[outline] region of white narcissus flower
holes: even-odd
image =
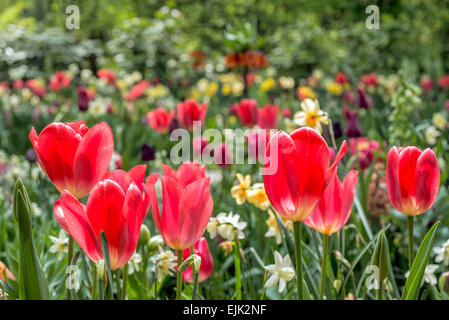
[[[172,275],[174,271],[174,267],[177,265],[176,260],[174,253],[170,250],[164,251],[159,245],[159,255],[155,258],[151,258],[154,262],[155,266],[154,267],[154,272],[156,272],[158,281],[161,281],[164,274],[171,275]]]
[[[426,142],[430,145],[434,145],[437,143],[437,139],[440,135],[440,132],[433,126],[429,126],[425,131],[425,136]]]
[[[212,239],[216,237],[217,233],[223,238],[229,241],[233,241],[237,232],[239,240],[245,238],[243,231],[247,227],[247,222],[240,221],[240,216],[237,214],[233,214],[231,211],[229,214],[223,213],[219,213],[216,217],[212,217],[206,228],[209,234]]]
[[[423,277],[423,282],[430,284],[430,285],[435,286],[437,283],[438,282],[436,277],[434,273],[438,268],[440,266],[433,264],[429,264],[428,266],[427,264]],[[406,279],[409,275],[410,271],[407,271],[405,275]]]
[[[311,128],[321,133],[322,131],[321,122],[325,125],[329,125],[329,117],[324,111],[320,110],[319,102],[316,100],[306,99],[301,102],[301,107],[303,111],[297,112],[294,116],[294,120],[295,124],[302,127],[306,126]]]
[[[279,292],[282,292],[286,287],[286,283],[294,278],[295,274],[294,270],[291,266],[291,260],[288,254],[283,258],[278,251],[274,251],[275,264],[265,266],[266,271],[268,271],[271,275],[266,282],[265,285],[266,288],[270,288],[275,287],[279,282]]]
[[[52,241],[53,245],[51,246],[49,251],[52,253],[58,253],[58,260],[61,260],[64,254],[67,250],[68,237],[67,239],[65,232],[65,230],[61,229],[57,238],[52,236],[49,236],[50,240]]]
[[[443,262],[444,265],[447,266],[449,265],[449,240],[448,240],[444,243],[443,243],[442,247],[436,248],[434,248],[434,251],[437,255],[435,259],[435,262],[439,263]]]
[[[130,275],[134,273],[135,271],[139,270],[139,265],[142,261],[142,258],[140,254],[136,253],[134,253],[134,254],[128,263],[128,274]]]

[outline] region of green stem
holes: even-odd
[[[194,285],[193,289],[192,300],[195,300],[198,286],[199,274],[199,272],[195,272],[194,279]]]
[[[69,233],[68,238],[68,267],[70,268],[73,256],[74,242],[73,238]],[[67,300],[71,300],[71,294],[70,289],[67,288]]]
[[[157,287],[158,283],[157,274],[157,266],[156,264],[155,270],[153,275],[154,279],[153,278],[154,282],[154,300],[157,300]]]
[[[302,259],[301,238],[301,222],[299,221],[294,221],[293,223],[294,229],[295,247],[296,269],[297,291],[297,296],[298,300],[302,300],[303,298],[303,287],[302,283],[303,279],[302,272]]]
[[[235,276],[236,280],[235,284],[236,286],[236,300],[241,300],[242,298],[241,285],[241,272],[240,253],[240,249],[238,236],[236,236],[235,243],[234,251],[235,259]]]
[[[408,227],[409,245],[409,266],[410,270],[411,270],[414,259],[414,245],[413,230],[414,224],[413,226],[414,221],[414,217],[412,216],[408,216]]]
[[[177,266],[177,285],[176,300],[181,300],[182,294],[182,272],[179,271],[179,268],[183,261],[183,251],[181,250],[177,250],[177,259],[178,257]]]
[[[92,273],[92,282],[91,299],[93,300],[95,296],[97,288],[97,267],[95,263],[93,264]]]
[[[127,262],[124,266],[123,271],[123,279],[122,290],[122,294],[121,298],[122,300],[126,300],[127,289],[128,273],[129,264]]]
[[[322,264],[321,275],[320,294],[320,300],[323,300],[324,294],[326,276],[327,258],[328,260],[327,254],[328,256],[328,245],[329,235],[325,234],[323,234],[323,249]]]
[[[98,297],[99,300],[104,300],[104,281],[103,279],[99,279]]]
[[[383,299],[382,296],[382,281],[380,281],[379,286],[379,288],[377,294],[377,298],[378,300],[382,300]]]

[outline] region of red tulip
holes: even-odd
[[[179,120],[187,130],[192,130],[194,122],[195,121],[205,122],[204,121],[207,111],[208,106],[205,101],[201,106],[196,100],[192,99],[186,99],[183,104],[181,102],[177,104],[177,111]]]
[[[364,85],[369,86],[377,87],[378,85],[378,79],[376,74],[374,73],[368,73],[370,74],[363,75],[360,80]]]
[[[250,99],[242,99],[239,104],[234,104],[234,109],[237,114],[242,125],[248,127],[252,127],[257,124],[258,120],[259,111],[258,106],[256,100]]]
[[[34,128],[31,129],[29,137],[37,156],[40,165],[42,169],[60,192],[62,192],[66,189],[78,198],[82,198],[88,194],[95,184],[103,178],[108,169],[114,148],[114,142],[112,132],[107,123],[99,123],[90,129],[84,124],[84,120],[79,122],[63,123],[52,123],[45,127],[38,137]]]
[[[275,210],[284,218],[295,221],[300,221],[306,218],[311,214],[318,202],[326,186],[336,173],[338,163],[346,153],[347,149],[346,141],[344,141],[337,155],[334,163],[329,167],[330,161],[329,149],[324,139],[314,130],[310,128],[304,127],[294,131],[289,135],[282,130],[272,135],[267,146],[263,171],[264,186],[268,197]]]
[[[422,89],[424,93],[431,91],[433,87],[433,83],[432,79],[431,79],[427,77],[423,77],[420,82],[421,86]]]
[[[265,129],[273,129],[277,128],[278,124],[278,122],[279,106],[273,105],[267,105],[262,108],[263,109],[258,109],[258,124],[260,128]]]
[[[439,86],[444,89],[445,89],[449,88],[449,75],[444,75],[439,78]]]
[[[321,233],[329,235],[339,231],[346,223],[350,215],[356,189],[356,184],[358,180],[358,172],[355,170],[351,170],[346,176],[343,183],[341,182],[336,174],[325,190],[319,201],[318,205],[310,216],[303,220],[305,224]]]
[[[45,85],[42,80],[38,79],[31,79],[26,81],[26,85],[33,93],[41,98],[43,98],[46,94],[46,89]]]
[[[438,193],[440,182],[440,173],[436,156],[434,152],[428,148],[423,151],[415,147],[398,148],[394,145],[390,150],[387,156],[386,181],[389,198],[393,207],[402,213],[411,216],[415,216],[429,210],[435,200]]]
[[[147,80],[143,80],[133,86],[127,95],[126,98],[127,101],[133,101],[138,98],[142,96],[144,92],[150,85],[150,84]]]
[[[49,84],[51,90],[56,92],[69,86],[71,82],[71,79],[65,72],[61,71],[56,71],[50,79]]]
[[[104,79],[108,84],[113,85],[114,85],[116,80],[116,76],[115,73],[108,69],[101,69],[97,71],[97,75],[100,79]]]
[[[166,133],[168,130],[170,123],[174,116],[174,110],[166,111],[163,107],[159,107],[154,110],[147,113],[146,117],[148,122],[153,129],[157,132],[162,133]]]
[[[342,84],[344,84],[348,82],[349,80],[347,75],[343,72],[337,72],[334,77],[334,79],[337,83]]]
[[[105,233],[109,249],[111,269],[115,270],[126,264],[134,254],[139,237],[142,223],[149,209],[149,195],[143,192],[143,184],[146,166],[140,165],[131,169],[128,173],[122,170],[117,170],[108,174],[107,178],[100,181],[93,188],[86,205],[82,204],[69,191],[65,190],[58,201],[54,205],[54,216],[63,229],[71,235],[92,261],[96,262],[103,258],[101,247],[100,235],[101,231]]]
[[[201,137],[195,137],[192,141],[193,153],[196,158],[201,158],[202,156],[203,151],[209,143],[208,140],[207,140],[200,136]]]
[[[226,143],[221,143],[214,148],[214,155],[213,153],[215,164],[216,164],[221,167],[226,167],[231,165],[233,161],[233,156],[231,151]]]
[[[213,270],[214,266],[213,260],[207,241],[204,237],[201,237],[199,241],[194,245],[194,253],[201,257],[201,263],[199,272],[198,281],[199,282],[205,281],[211,274]],[[191,283],[194,281],[194,277],[191,266],[183,274],[183,280]],[[188,248],[183,251],[183,261],[190,256],[190,248]]]
[[[155,184],[159,178],[159,174],[153,174],[148,177],[146,181],[145,188],[149,195],[151,200],[151,211],[156,227],[163,237],[166,244],[170,247],[176,250],[183,250],[192,246],[198,241],[203,234],[212,214],[213,208],[213,200],[210,193],[209,178],[205,176],[205,166],[201,166],[195,162],[189,162],[181,165],[176,172],[168,166],[163,167],[166,176],[161,176],[162,192],[162,212],[160,212],[156,193]]]
[[[354,139],[354,138],[349,139],[349,152],[351,156],[357,156],[361,169],[363,170],[369,167],[375,158],[377,152],[381,151],[379,142],[374,140],[370,140],[369,138],[362,137]],[[379,162],[380,157],[376,157]],[[357,167],[357,165],[354,166]]]

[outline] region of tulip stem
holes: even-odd
[[[382,295],[382,281],[379,281],[379,290],[378,288],[377,296],[378,300],[383,300]]]
[[[178,257],[177,264],[177,285],[176,300],[181,300],[182,296],[182,272],[179,271],[179,268],[183,261],[183,251],[181,250],[177,250],[177,259]]]
[[[328,249],[328,243],[329,235],[325,234],[323,234],[323,246],[322,265],[321,275],[320,294],[320,300],[323,300],[325,287],[326,274]]]
[[[92,273],[92,282],[91,299],[93,300],[95,296],[97,288],[97,268],[95,264],[93,264]]]
[[[293,224],[294,229],[295,245],[296,270],[297,290],[297,296],[298,300],[302,300],[303,298],[303,287],[302,283],[303,279],[302,272],[302,259],[301,238],[301,222],[299,221],[294,221]]]
[[[414,221],[414,217],[412,216],[408,216],[408,225],[409,249],[409,266],[410,270],[411,270],[414,259],[414,239],[413,235]]]
[[[124,266],[123,271],[123,276],[122,293],[121,298],[122,300],[126,300],[127,289],[128,273],[129,264],[127,262]]]
[[[236,235],[234,251],[235,257],[235,273],[236,283],[235,281],[236,287],[236,300],[241,300],[242,298],[241,285],[241,275],[240,254],[240,247],[239,242],[238,235]]]
[[[198,286],[199,274],[199,272],[197,271],[195,271],[194,280],[194,285],[193,289],[192,300],[195,300]]]
[[[72,262],[73,254],[74,242],[73,238],[69,233],[68,238],[68,268],[70,268]],[[71,293],[69,288],[67,288],[67,300],[71,300]],[[70,272],[69,275],[70,277]]]

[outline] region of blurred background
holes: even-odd
[[[296,78],[308,75],[317,68],[331,74],[341,70],[350,75],[375,71],[379,73],[394,72],[406,64],[432,77],[438,76],[448,69],[447,55],[449,51],[449,1],[429,0],[352,1],[254,0],[161,1],[157,0],[114,1],[104,0],[88,1],[44,0],[0,0],[0,80],[9,80],[47,76],[59,69],[66,69],[72,62],[95,71],[103,67],[121,70],[126,72],[139,71],[147,78],[158,77],[163,81],[175,82],[186,78],[192,80],[197,70],[192,68],[192,53],[199,52],[206,54],[205,71],[211,72],[223,69],[223,59],[227,52],[238,50],[245,47],[258,50],[265,54],[277,75],[287,74]],[[381,13],[379,30],[368,30],[364,25],[369,14],[365,13],[366,7],[372,4],[378,5]],[[68,5],[77,5],[80,9],[80,30],[67,30],[65,9]]]

